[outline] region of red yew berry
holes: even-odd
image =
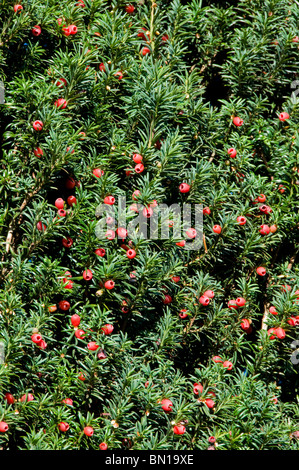
[[[75,187],[76,183],[74,179],[75,178],[69,177],[68,177],[66,181],[65,185],[67,189],[73,189]]]
[[[222,230],[221,226],[219,225],[214,225],[213,228],[214,233],[220,234]]]
[[[276,307],[272,306],[269,308],[269,312],[274,315],[276,315],[279,313],[276,311]]]
[[[46,230],[46,226],[47,225],[43,224],[40,220],[36,225],[37,230],[40,231],[44,231]]]
[[[113,230],[109,229],[107,230],[105,235],[108,240],[113,240],[115,237],[115,232]]]
[[[266,201],[266,196],[263,194],[259,194],[261,195],[257,197],[258,202],[262,203]]]
[[[2,432],[3,433],[8,431],[9,427],[7,423],[3,421],[1,421],[0,424],[0,432]]]
[[[200,391],[201,394],[203,391],[203,387],[201,383],[194,383],[193,388],[193,390],[194,394],[198,395]]]
[[[58,218],[61,218],[66,216],[67,214],[65,210],[63,209],[59,209],[57,212]]]
[[[280,339],[284,339],[285,338],[285,334],[286,334],[284,329],[280,327],[276,328],[276,333],[275,331],[276,336]]]
[[[99,444],[100,451],[101,450],[107,450],[108,448],[108,447],[107,443],[103,442]]]
[[[99,68],[99,70],[105,72],[106,70],[104,63],[100,63]]]
[[[211,299],[214,298],[215,294],[214,295],[214,291],[210,290],[208,290],[204,292],[203,295],[204,296],[205,296]]]
[[[93,278],[93,274],[91,270],[90,269],[86,269],[83,273],[83,279],[87,281],[89,281]]]
[[[115,203],[115,199],[114,197],[110,195],[111,196],[106,196],[104,199],[104,204],[111,205],[113,205]]]
[[[71,317],[71,322],[74,327],[78,327],[80,325],[81,319],[79,315],[75,314],[74,313]]]
[[[70,237],[66,237],[68,238],[63,238],[62,241],[63,246],[66,248],[70,248],[72,246],[73,242],[72,238]]]
[[[271,233],[275,233],[277,230],[277,226],[278,225],[274,224],[270,226],[270,231]]]
[[[180,318],[183,319],[187,318],[188,316],[187,309],[181,309],[179,315]]]
[[[233,364],[229,361],[224,361],[223,363],[223,367],[227,369],[227,370],[231,370],[233,368]]]
[[[31,29],[33,35],[35,36],[39,36],[41,33],[41,27],[37,25],[35,25],[32,29],[32,31]]]
[[[63,300],[58,303],[60,304],[58,304],[60,309],[64,311],[65,311],[69,310],[70,306],[70,303],[68,301],[64,300]]]
[[[128,258],[131,259],[133,259],[136,255],[136,251],[132,249],[128,249],[126,253]]]
[[[140,190],[135,190],[132,194],[132,198],[133,200],[137,200],[137,199],[141,194]]]
[[[12,404],[14,404],[15,400],[12,394],[8,393],[5,393],[4,398],[9,405]]]
[[[42,121],[38,120],[37,120],[33,122],[33,126],[34,130],[39,131],[41,131],[43,129],[43,125],[44,125]]]
[[[272,340],[276,338],[276,328],[270,328],[267,332],[270,340]]]
[[[97,168],[93,170],[93,175],[98,178],[102,177],[104,173],[104,171],[98,168]]]
[[[96,342],[92,341],[93,342],[89,342],[87,345],[87,348],[92,351],[94,351],[98,349],[99,347],[98,343],[97,345]]]
[[[243,225],[246,224],[247,220],[244,216],[238,216],[237,219],[237,223],[238,221],[239,225]]]
[[[80,339],[84,337],[85,335],[85,334],[84,330],[80,329],[77,329],[75,332],[75,334],[76,338]]]
[[[210,301],[210,298],[204,295],[203,295],[199,298],[199,302],[203,305],[205,306],[209,305]]]
[[[118,238],[124,240],[127,236],[127,231],[126,229],[122,227],[118,227],[116,230],[116,232],[118,236]]]
[[[39,147],[34,150],[34,155],[38,157],[39,159],[42,155],[43,157],[43,150]]]
[[[71,195],[67,198],[67,203],[69,206],[73,206],[73,205],[77,204],[77,200],[75,196]]]
[[[186,431],[186,430],[185,426],[181,425],[177,425],[173,427],[173,430],[174,434],[181,435],[185,433]]]
[[[166,34],[164,34],[161,39],[162,39],[163,42],[167,42],[169,38],[170,37]]]
[[[94,252],[97,256],[104,257],[106,252],[104,248],[99,248],[94,251]]]
[[[167,293],[164,297],[163,302],[164,305],[170,304],[172,301],[172,297],[168,294]]]
[[[68,26],[70,33],[70,34],[75,35],[78,31],[78,30],[77,26],[72,24],[73,25],[69,25],[69,28]]]
[[[171,400],[167,399],[163,399],[162,401],[161,399],[162,409],[167,413],[172,411],[172,408],[173,404]]]
[[[146,56],[146,55],[151,53],[151,50],[147,47],[143,47],[141,51],[142,55],[145,56]]]
[[[58,198],[54,201],[56,202],[54,203],[56,208],[59,209],[63,209],[64,207],[64,200],[62,198]]]
[[[258,231],[262,234],[260,235],[268,235],[270,233],[270,229],[268,225],[263,224],[263,225],[260,226],[260,230]]]
[[[245,305],[246,301],[244,298],[238,297],[235,301],[238,307],[243,307]]]
[[[101,329],[104,333],[105,335],[109,335],[113,332],[114,328],[113,325],[109,324],[104,325]]]
[[[136,153],[134,154],[133,155],[133,160],[136,164],[141,163],[143,159],[142,155],[141,155],[137,153]]]
[[[223,359],[222,361],[221,357],[217,356],[213,356],[212,361],[216,363],[223,363]]]
[[[173,282],[178,283],[180,280],[180,276],[173,276],[172,278]]]
[[[208,441],[210,444],[214,444],[216,442],[216,438],[214,436],[210,436],[208,439]]]
[[[56,82],[56,86],[60,87],[60,88],[67,85],[67,83],[66,79],[62,78],[58,79]]]
[[[33,394],[29,393],[28,394],[24,394],[20,399],[21,402],[29,402],[34,400],[34,398]]]
[[[257,274],[260,276],[265,276],[266,274],[266,269],[263,267],[258,267],[256,270]]]
[[[244,121],[239,117],[234,117],[233,120],[233,124],[238,127],[243,125]]]
[[[215,405],[215,402],[211,399],[207,399],[206,398],[205,403],[209,409],[213,409]]]
[[[247,330],[250,328],[250,323],[248,319],[242,319],[241,326],[242,329],[246,331]]]
[[[67,432],[69,429],[69,424],[66,422],[60,422],[58,425],[59,430],[62,432]]]
[[[84,381],[86,380],[86,378],[82,372],[81,371],[78,377],[79,380]]]
[[[86,436],[91,437],[93,435],[94,431],[92,427],[91,426],[87,426],[86,428],[85,426],[83,431]]]
[[[233,309],[238,309],[238,306],[235,300],[229,300],[227,304],[228,308]]]
[[[185,233],[186,233],[186,236],[190,239],[194,239],[196,237],[197,233],[195,229],[193,228],[188,228]]]
[[[67,101],[65,99],[61,98],[57,100],[56,100],[54,104],[57,108],[64,109],[65,109],[67,105]]]
[[[209,207],[205,207],[204,209],[203,207],[203,214],[206,215],[210,215],[211,211]]]
[[[134,6],[130,4],[131,5],[127,5],[125,9],[128,14],[133,14],[133,13],[135,9],[135,8]]]
[[[40,343],[42,339],[42,336],[39,334],[34,334],[31,336],[31,340],[36,344]]]
[[[21,11],[22,9],[23,11],[23,6],[19,4],[15,4],[17,5],[14,5],[14,12],[16,13]]]
[[[138,32],[137,37],[139,37],[146,41],[146,40],[150,38],[150,34],[148,30],[147,32],[147,29],[143,27],[141,31]],[[144,30],[145,32],[145,33],[143,32]]]
[[[105,285],[105,288],[109,290],[113,289],[115,286],[115,282],[112,280],[107,280],[104,285]]]
[[[237,154],[237,152],[235,148],[229,148],[227,151],[228,155],[232,158],[235,158]]]
[[[182,193],[188,193],[190,190],[190,185],[186,183],[181,183],[179,186],[179,191]]]
[[[150,218],[153,214],[153,209],[150,207],[144,207],[144,208],[142,212],[144,217],[146,218]]]
[[[176,242],[176,244],[177,246],[184,247],[186,243],[186,241],[184,240],[180,240],[182,241]]]
[[[288,119],[289,119],[290,116],[289,115],[287,112],[282,112],[281,114],[280,112],[279,119],[280,121],[284,121]]]
[[[141,173],[144,171],[144,165],[141,163],[140,163],[136,165],[134,169],[136,173],[140,174]]]

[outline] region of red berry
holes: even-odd
[[[143,47],[141,52],[143,56],[144,56],[150,53],[152,51],[147,47]]]
[[[288,119],[289,119],[290,116],[289,115],[287,112],[282,112],[281,114],[280,112],[279,119],[280,121],[284,121]]]
[[[238,218],[237,216],[237,221],[239,224],[240,225],[244,225],[247,221],[247,219],[243,216],[239,216]]]
[[[218,363],[223,363],[223,360],[218,356],[214,356],[212,359],[213,362]]]
[[[259,207],[259,210],[263,213],[268,214],[273,211],[272,210],[269,206],[265,205],[263,205]]]
[[[238,307],[238,306],[235,300],[229,300],[227,304],[228,306],[228,308],[233,309],[237,309]]]
[[[205,403],[207,406],[207,407],[211,409],[214,408],[215,404],[215,402],[211,399],[207,399],[206,398]]]
[[[65,99],[61,98],[57,100],[56,100],[54,104],[57,108],[65,109],[67,105],[67,101]]]
[[[41,33],[41,27],[37,25],[33,27],[32,30],[31,29],[33,35],[35,36],[39,36]]]
[[[113,289],[115,285],[115,282],[112,280],[107,280],[104,285],[105,285],[105,288],[109,290]]]
[[[72,24],[73,25],[69,25],[69,29],[70,33],[71,34],[73,35],[77,33],[78,29],[77,26]]]
[[[97,355],[98,359],[102,360],[103,359],[107,358],[107,356],[104,350],[102,348]]]
[[[37,230],[41,231],[45,231],[46,229],[46,225],[44,224],[40,221],[39,221],[36,226],[37,228]]]
[[[214,291],[210,290],[208,290],[204,292],[203,296],[205,296],[211,299],[215,297],[213,296],[215,296]]]
[[[229,148],[227,152],[228,154],[231,158],[235,158],[237,154],[237,152],[235,148]]]
[[[8,431],[9,427],[7,423],[3,421],[1,421],[0,424],[0,432],[2,432],[3,433]]]
[[[127,10],[125,11],[129,14],[132,14],[134,12],[135,8],[133,5],[127,5],[125,9]]]
[[[17,12],[22,10],[23,8],[23,6],[19,4],[15,4],[17,5],[14,5],[14,12]]]
[[[149,31],[145,30],[147,29],[143,27],[141,31],[138,32],[137,37],[139,37],[146,41],[146,40],[150,38],[150,34]],[[145,34],[142,32],[145,31]]]
[[[56,86],[61,87],[66,86],[67,84],[67,83],[66,79],[62,78],[61,77],[58,81],[57,79]]]
[[[57,212],[58,218],[61,218],[66,216],[67,214],[65,210],[63,209],[59,209]]]
[[[39,159],[42,155],[43,157],[43,150],[39,147],[34,150],[34,155],[38,157]]]
[[[257,197],[258,202],[262,203],[266,201],[266,196],[263,194],[259,194],[261,195]]]
[[[103,248],[99,248],[94,251],[94,252],[97,256],[104,257],[106,252],[105,253],[105,249]]]
[[[98,349],[99,347],[99,345],[92,341],[93,342],[89,342],[87,345],[87,348],[92,351],[94,351]]]
[[[100,451],[101,450],[107,450],[108,446],[105,442],[103,442],[99,444]]]
[[[190,190],[190,185],[186,183],[181,183],[179,187],[179,191],[182,193],[188,193]]]
[[[30,393],[26,394],[25,394],[21,397],[20,401],[23,402],[29,402],[34,400],[34,396]]]
[[[276,311],[276,307],[272,306],[269,308],[269,312],[274,315],[276,315],[279,313]]]
[[[104,171],[98,168],[97,168],[93,170],[93,175],[97,177],[98,178],[100,178],[102,175],[103,177]]]
[[[203,387],[201,383],[194,383],[193,388],[193,390],[194,394],[198,395],[200,391],[201,394],[203,391]]]
[[[187,241],[183,240],[179,242],[176,242],[176,245],[182,247],[184,247],[186,243],[186,242]]]
[[[207,296],[203,295],[199,298],[199,302],[203,305],[205,306],[209,305],[210,301],[210,298]]]
[[[164,297],[163,302],[164,305],[170,304],[172,301],[172,297],[168,294],[167,293]]]
[[[172,410],[172,408],[173,404],[171,400],[167,399],[163,399],[162,401],[161,399],[162,409],[166,412],[171,412]]]
[[[180,276],[173,276],[172,278],[173,282],[174,282],[176,283],[180,281]]]
[[[81,371],[78,377],[79,380],[84,381],[86,380],[86,378],[82,372]]]
[[[174,434],[181,435],[185,433],[186,431],[186,430],[185,426],[181,425],[178,425],[174,426],[173,430]]]
[[[43,127],[43,122],[39,120],[37,120],[33,122],[33,126],[34,130],[39,131],[41,131]]]
[[[276,338],[276,328],[270,328],[267,332],[270,340],[272,340]]]
[[[189,312],[185,309],[181,309],[179,315],[180,318],[183,319],[187,318],[188,317],[188,313],[186,312]]]
[[[246,331],[247,330],[250,328],[250,323],[248,319],[242,319],[241,326],[242,329]]]
[[[83,429],[84,434],[88,436],[89,437],[91,437],[93,435],[94,431],[92,427],[90,426],[84,427],[84,431]]]
[[[109,229],[107,230],[105,235],[108,240],[113,240],[115,237],[115,232],[113,230]]]
[[[137,165],[137,163],[141,163],[143,159],[142,155],[141,155],[137,153],[133,154],[133,160]]]
[[[84,337],[85,334],[84,330],[81,329],[77,329],[75,332],[75,334],[76,338],[80,339]]]
[[[71,177],[68,177],[66,181],[65,185],[67,189],[72,189],[74,188],[76,184],[75,180]]]
[[[246,301],[244,298],[238,297],[235,302],[236,302],[236,303],[238,307],[243,307],[245,305]]]
[[[146,218],[150,218],[153,214],[153,209],[150,207],[144,207],[143,212],[143,216]]]
[[[144,170],[144,165],[141,163],[140,163],[136,165],[134,169],[135,169],[135,172],[139,174],[143,172]]]
[[[8,404],[12,404],[16,401],[15,400],[12,394],[8,393],[5,393],[4,397]]]
[[[101,63],[99,66],[99,70],[105,72],[106,70],[104,63]]]
[[[190,228],[186,230],[186,236],[190,239],[192,239],[196,237],[197,233],[195,229],[194,228]]]
[[[81,319],[79,315],[75,314],[71,316],[71,322],[74,327],[78,327],[80,325]]]
[[[104,198],[104,204],[111,205],[113,205],[115,202],[115,198],[112,196],[108,196]]]
[[[237,127],[242,126],[244,121],[239,117],[234,117],[233,120],[233,124],[237,126]]]
[[[66,422],[60,422],[58,425],[59,430],[62,432],[67,432],[69,429],[69,424]]]
[[[70,303],[68,301],[64,300],[63,300],[58,303],[60,304],[58,304],[60,309],[64,311],[65,311],[69,310],[70,306]]]
[[[113,325],[109,324],[104,325],[101,329],[104,333],[105,335],[109,335],[113,332],[114,328]]]
[[[210,436],[208,439],[208,441],[210,444],[214,444],[216,442],[216,438],[214,436]]]
[[[67,198],[67,203],[69,206],[73,206],[73,205],[77,204],[77,201],[75,196],[72,195]]]
[[[218,234],[220,234],[222,230],[221,226],[219,225],[214,225],[213,227],[213,231]]]
[[[203,214],[208,215],[210,215],[211,211],[209,207],[205,207],[204,209],[203,207]]]
[[[63,246],[66,248],[70,248],[72,246],[73,242],[72,238],[70,237],[66,237],[68,238],[63,238],[62,241]]]
[[[284,339],[285,337],[285,330],[283,328],[279,327],[277,328],[276,329],[276,336],[280,339]]]
[[[266,274],[266,269],[263,267],[258,267],[256,270],[257,274],[261,276],[265,276]]]
[[[260,226],[260,230],[258,231],[262,234],[260,235],[268,235],[270,233],[270,229],[268,225],[263,224],[263,225]]]
[[[83,273],[83,279],[87,281],[89,281],[93,278],[93,274],[91,270],[90,269],[86,269]]]
[[[227,370],[231,370],[233,368],[233,364],[229,361],[224,361],[223,363],[223,367],[227,369]]]
[[[126,252],[128,258],[131,259],[133,259],[136,255],[136,251],[132,249],[127,250],[127,254]]]
[[[34,334],[31,336],[31,340],[35,343],[37,344],[41,342],[42,338],[43,337],[39,334]]]
[[[122,227],[118,227],[116,231],[116,232],[118,236],[118,238],[122,239],[122,240],[126,238],[127,236],[127,231],[126,229]]]
[[[61,198],[59,198],[55,200],[55,207],[58,209],[63,209],[64,207],[64,200]]]

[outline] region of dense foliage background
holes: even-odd
[[[299,449],[298,369],[296,351],[299,321],[298,223],[298,117],[298,1],[245,0],[225,2],[165,0],[115,1],[25,0],[18,2],[0,1],[0,76],[5,88],[5,103],[0,105],[1,170],[0,227],[1,253],[0,338],[2,342],[0,372],[0,445],[4,450],[89,449],[131,449],[246,450]],[[137,237],[99,240],[95,232],[99,220],[95,211],[107,196],[127,198],[128,220],[135,216],[131,204],[203,204],[203,245],[199,251],[186,251],[175,238],[154,240]],[[135,171],[134,153],[142,156],[141,172]],[[213,291],[206,306],[199,299],[208,289]],[[163,410],[163,398],[171,401],[170,411]],[[92,272],[92,280],[82,278],[86,268]],[[113,290],[105,287],[107,279],[116,282]],[[179,188],[183,182],[191,186],[185,194]],[[128,258],[127,249],[135,249],[136,257]],[[257,267],[267,268],[264,276],[257,274]],[[228,153],[230,147],[238,152],[233,159]],[[247,222],[242,226],[236,218],[243,216]],[[42,130],[36,130],[36,120],[43,123]],[[213,232],[215,224],[221,227],[220,234]],[[87,435],[85,427],[93,428],[93,435]],[[58,212],[59,198],[65,212]],[[131,193],[141,191],[134,202]],[[235,126],[235,116],[244,122]],[[38,333],[44,342],[34,342]],[[240,306],[228,302],[237,299]]]

